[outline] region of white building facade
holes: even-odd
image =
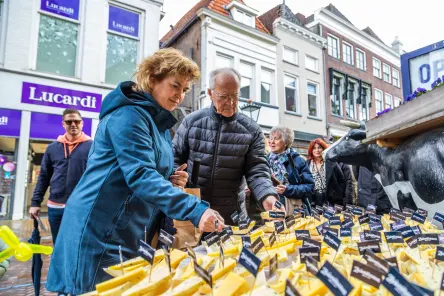
[[[326,135],[325,83],[325,75],[323,47],[326,46],[326,40],[303,27],[284,18],[280,17],[273,22],[273,32],[280,40],[277,51],[278,59],[278,73],[277,71],[279,104],[280,108],[279,112],[280,124],[288,127],[294,130],[295,134],[295,139],[294,146],[300,154],[307,155],[309,142],[316,138],[321,138]]]
[[[2,91],[0,97],[0,219],[21,219],[27,215],[32,195],[39,173],[41,158],[48,144],[64,133],[61,114],[65,108],[79,109],[84,120],[84,132],[93,137],[98,124],[98,118],[103,99],[119,82],[131,79],[138,62],[158,49],[158,37],[159,22],[163,14],[162,10],[163,0],[88,1],[84,0],[0,0],[0,83]],[[45,211],[46,200],[41,210]]]
[[[278,40],[275,36],[257,29],[255,20],[258,15],[257,11],[237,1],[233,1],[226,7],[234,18],[230,19],[207,8],[203,8],[197,13],[201,20],[201,38],[202,42],[201,55],[201,68],[202,74],[201,89],[206,90],[209,85],[209,73],[216,68],[225,67],[234,67],[242,75],[239,107],[246,104],[247,100],[251,100],[261,106],[258,122],[265,132],[279,123],[279,107],[277,73],[277,57],[276,53]],[[207,107],[212,103],[207,95],[201,103],[201,107]]]

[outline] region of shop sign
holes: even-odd
[[[139,14],[134,12],[129,11],[115,6],[109,5],[109,13],[108,30],[128,35],[135,37],[139,37]]]
[[[21,102],[26,104],[41,105],[62,108],[71,108],[79,110],[94,112],[100,112],[102,101],[102,95],[98,94],[75,90],[37,84],[33,83],[23,82]]]
[[[30,138],[35,139],[41,139],[56,140],[59,135],[63,135],[66,131],[63,127],[62,122],[63,118],[62,115],[50,114],[32,112],[31,117]],[[83,127],[83,132],[90,136],[91,132],[92,124],[92,120],[88,118],[82,118],[84,126]]]
[[[41,0],[40,10],[55,14],[75,20],[79,20],[79,14],[80,0]]]
[[[0,136],[18,137],[20,136],[21,110],[0,109]]]

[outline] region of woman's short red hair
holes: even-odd
[[[309,160],[313,160],[313,150],[316,144],[320,145],[324,150],[328,147],[327,143],[320,138],[319,138],[312,140],[309,145],[308,152],[308,158]]]

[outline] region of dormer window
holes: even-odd
[[[232,2],[228,4],[225,8],[230,11],[231,14],[234,20],[239,22],[243,24],[254,28],[256,27],[255,23],[255,19],[258,15],[258,11],[246,5],[235,0],[232,1]]]
[[[254,27],[254,17],[251,15],[243,11],[237,9],[236,12],[235,20],[244,24],[250,26]]]

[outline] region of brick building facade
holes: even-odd
[[[349,130],[340,124],[340,120],[365,121],[375,117],[377,113],[387,108],[397,107],[402,101],[402,90],[400,68],[399,52],[383,43],[381,39],[368,27],[363,30],[358,29],[338,10],[332,4],[317,11],[311,16],[305,19],[306,27],[327,39],[327,46],[324,50],[326,65],[326,104],[329,136],[338,137],[342,136]],[[397,44],[395,40],[393,46],[398,50]]]

